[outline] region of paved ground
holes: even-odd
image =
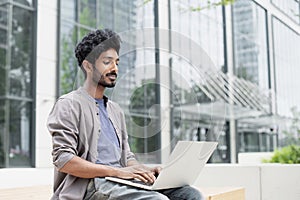
[[[51,198],[52,190],[52,186],[46,185],[48,186],[42,186],[28,187],[20,188],[4,189],[0,189],[0,200],[48,200]]]

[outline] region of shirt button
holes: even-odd
[[[95,113],[98,115],[99,115],[99,113]]]

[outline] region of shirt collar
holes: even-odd
[[[91,96],[90,96],[86,90],[82,87],[80,87],[79,90],[85,94],[88,98],[94,102],[95,102],[95,99]],[[105,107],[107,107],[107,103],[109,99],[108,98],[108,97],[104,95],[103,98]]]

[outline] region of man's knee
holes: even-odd
[[[186,186],[185,190],[186,188],[187,199],[190,200],[205,200],[205,199],[201,192],[197,189],[193,187],[187,186]]]

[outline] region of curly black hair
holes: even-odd
[[[109,29],[105,29],[101,30],[96,30],[89,33],[85,36],[83,38],[77,45],[75,49],[75,55],[77,59],[79,67],[81,67],[81,68],[85,75],[86,77],[86,72],[83,67],[82,64],[84,60],[86,60],[93,64],[95,64],[95,62],[102,52],[106,51],[111,48],[115,49],[118,54],[119,54],[121,40],[119,35],[113,31]]]

